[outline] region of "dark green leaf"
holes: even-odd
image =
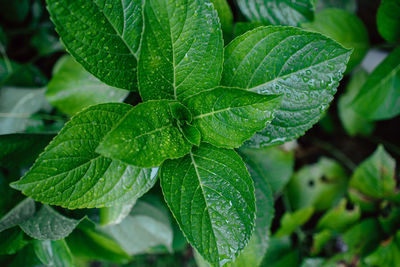
[[[176,124],[176,120],[177,116],[182,114],[181,110],[187,109],[177,102],[166,100],[159,100],[155,101],[150,101],[142,103],[132,108],[110,132],[106,135],[96,150],[96,151],[104,156],[125,162],[136,166],[149,167],[160,166],[163,160],[182,157],[188,153],[192,146],[183,136]]]
[[[237,148],[245,141],[249,139],[258,131],[264,129],[266,125],[272,121],[275,110],[279,108],[282,98],[275,95],[270,96],[266,96],[240,89],[221,87],[217,88],[200,93],[187,99],[186,104],[193,115],[193,125],[199,129],[201,133],[203,141],[218,147],[233,148]]]
[[[361,212],[359,207],[357,206],[351,209],[346,208],[347,202],[344,198],[337,206],[327,211],[319,221],[318,220],[317,229],[327,229],[342,232],[348,229],[348,228],[359,220],[361,216]]]
[[[314,212],[314,208],[312,207],[306,207],[308,208],[300,209],[292,213],[285,213],[281,220],[281,225],[280,227],[274,235],[274,237],[279,238],[292,234],[297,228],[301,226],[308,221]]]
[[[128,201],[132,201],[141,196],[153,186],[156,180],[155,172],[150,169],[143,169],[101,156],[94,151],[103,138],[112,128],[132,107],[126,104],[110,103],[93,106],[73,117],[47,147],[37,160],[32,168],[18,181],[12,184],[12,186],[38,201],[53,205],[58,205],[72,209],[77,208],[102,207],[116,205]]]
[[[94,0],[96,1],[76,0],[47,0],[47,6],[56,29],[68,51],[71,55],[91,73],[102,81],[112,86],[130,90],[137,90],[136,72],[137,64],[137,53],[139,45],[143,22],[142,23],[141,7],[142,1],[138,0],[106,1]]]
[[[21,202],[10,211],[1,218],[0,223],[0,232],[5,230],[6,229],[13,227],[27,220],[33,216],[35,212],[35,203],[32,199],[28,198]]]
[[[382,0],[377,13],[377,25],[379,33],[389,42],[396,42],[400,41],[400,2],[397,0]]]
[[[4,19],[13,22],[21,23],[25,20],[29,13],[30,5],[30,1],[28,0],[15,0],[11,1],[5,0],[0,0],[0,14],[3,20]]]
[[[225,61],[221,84],[226,86],[237,87],[264,94],[285,94],[280,109],[276,112],[276,116],[272,123],[254,137],[249,143],[253,146],[268,145],[280,143],[291,140],[300,136],[319,120],[333,98],[351,52],[332,40],[319,34],[290,27],[269,26],[257,28],[233,40],[225,49]]]
[[[47,79],[41,71],[34,66],[29,64],[25,65],[21,65],[15,62],[11,61],[6,58],[0,58],[0,85],[14,86],[23,87],[32,87],[43,86],[47,83]],[[0,47],[1,50],[1,44]]]
[[[230,40],[231,40],[233,31],[233,16],[232,11],[227,1],[228,0],[211,0],[217,13],[221,23],[221,28],[223,32],[224,36],[224,41],[226,45]]]
[[[232,260],[247,244],[254,229],[255,213],[255,200],[253,183],[242,160],[233,150],[219,149],[208,144],[202,143],[199,148],[194,148],[190,154],[180,159],[165,161],[161,167],[160,178],[165,199],[184,234],[195,249],[208,261],[214,266],[222,265]]]
[[[314,0],[295,0],[297,1],[288,0],[237,0],[238,5],[242,13],[251,21],[259,21],[265,24],[297,26],[300,22],[311,20],[313,19],[314,9]]]
[[[75,265],[73,263],[72,255],[64,239],[60,240],[54,240],[56,241],[48,240],[35,240],[33,244],[35,253],[36,255],[45,266],[50,267],[71,266]]]
[[[297,267],[299,263],[299,252],[295,249],[292,248],[291,241],[289,237],[277,238],[272,237],[269,243],[269,247],[265,256],[262,262],[261,266],[285,267]]]
[[[17,228],[13,228],[15,229],[10,229],[6,231],[1,232],[0,235],[0,255],[8,254],[9,255],[14,254],[18,251],[22,249],[24,247],[29,243],[28,241],[24,240],[24,236],[23,232],[19,229]]]
[[[46,96],[47,99],[50,103],[61,111],[69,115],[73,115],[85,108],[92,105],[109,102],[122,102],[128,94],[128,91],[123,90],[112,87],[105,84],[100,81],[85,70],[71,57],[67,56],[60,59],[57,63],[57,70],[47,87]]]
[[[365,258],[365,262],[371,266],[388,267],[396,266],[400,266],[400,230],[395,236],[381,243],[381,245],[372,253]]]
[[[235,24],[234,31],[234,36],[237,37],[247,32],[248,31],[252,30],[258,27],[262,26],[264,25],[260,22],[238,22]]]
[[[177,0],[173,1],[165,0],[147,0],[144,7],[144,31],[142,39],[139,66],[139,73],[138,77],[140,94],[143,100],[162,99],[182,100],[201,91],[217,86],[220,80],[223,60],[223,46],[222,33],[218,16],[210,0]]]
[[[198,146],[200,145],[201,139],[201,134],[199,130],[194,126],[193,126],[186,123],[180,127],[178,123],[178,125],[180,128],[183,135],[186,139],[189,142],[193,145]]]

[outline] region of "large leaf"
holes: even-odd
[[[47,6],[56,29],[69,53],[92,74],[109,85],[130,90],[136,90],[137,86],[136,76],[137,62],[137,55],[142,29],[141,0],[104,1],[98,0],[91,1],[83,0],[47,0]]]
[[[280,109],[276,113],[275,119],[264,130],[260,132],[250,141],[250,145],[255,146],[275,144],[291,140],[300,136],[319,120],[331,101],[344,72],[351,52],[332,40],[322,35],[290,27],[272,26],[268,27],[260,27],[236,38],[225,48],[225,61],[221,84],[227,86],[237,87],[263,94],[285,94]]]
[[[119,161],[106,158],[96,153],[95,149],[103,138],[111,129],[132,107],[126,104],[110,103],[93,106],[73,117],[47,147],[24,177],[11,186],[40,202],[71,208],[83,208],[111,206],[133,200],[141,196],[153,186],[156,180],[155,173],[150,169],[144,169],[125,164]]]
[[[147,0],[144,6],[144,31],[142,39],[139,66],[139,90],[143,100],[156,99],[166,99],[181,100],[203,90],[217,86],[220,80],[223,60],[223,42],[219,19],[210,0],[177,0],[173,1],[165,0]]]
[[[221,149],[202,143],[199,148],[194,148],[190,154],[180,159],[165,161],[161,167],[160,174],[161,184],[165,199],[183,232],[189,241],[204,258],[214,266],[222,265],[232,260],[247,244],[254,229],[255,213],[255,199],[253,183],[242,160],[233,150]]]
[[[48,240],[35,240],[33,244],[34,246],[34,250],[36,255],[45,266],[50,267],[69,266],[73,266],[73,260],[71,252],[68,247],[64,239],[60,240],[54,240],[56,241]]]
[[[15,226],[27,220],[33,216],[35,212],[35,202],[31,199],[27,198],[21,202],[10,211],[1,218],[0,223],[0,232],[4,230]]]
[[[381,34],[383,38],[390,42],[396,42],[400,41],[400,1],[396,0],[382,0],[377,13],[377,25],[379,33]]]
[[[353,49],[353,51],[347,66],[347,72],[351,71],[355,66],[359,64],[366,54],[369,48],[369,41],[367,29],[361,20],[356,15],[340,9],[326,9],[316,14],[314,21],[302,24],[302,27],[321,33],[335,40],[348,49]]]
[[[353,104],[356,111],[360,113],[368,119],[375,120],[390,119],[400,114],[400,60],[399,62],[400,54],[400,47],[397,47],[371,74],[356,97]]]
[[[239,147],[245,141],[251,138],[256,132],[265,128],[267,124],[272,121],[274,113],[279,107],[281,102],[281,98],[275,95],[269,96],[262,95],[244,90],[224,87],[220,87],[203,92],[191,97],[185,102],[193,116],[193,125],[199,129],[201,133],[203,141],[207,142],[219,147],[232,148]]]
[[[191,113],[182,105],[179,102],[166,100],[157,100],[142,103],[131,109],[126,115],[105,137],[96,150],[99,154],[137,166],[148,167],[160,166],[163,160],[182,157],[188,153],[192,146],[184,137],[177,126],[177,121],[186,120],[191,121]]]
[[[112,87],[105,84],[100,81],[85,70],[70,56],[67,56],[60,59],[57,63],[57,70],[47,87],[46,96],[47,99],[50,103],[61,111],[69,115],[73,115],[80,111],[84,108],[92,105],[109,102],[122,102],[128,94],[128,91],[123,90]]]
[[[69,235],[81,221],[77,220],[68,218],[60,214],[50,207],[44,204],[41,209],[32,217],[24,222],[20,223],[20,226],[25,233],[32,237],[36,239],[43,240],[57,240],[62,239]]]
[[[249,20],[254,21],[260,21],[265,24],[282,25],[286,25],[297,26],[301,22],[305,21],[312,20],[314,12],[314,0],[299,0],[295,1],[289,0],[236,0],[241,11]]]

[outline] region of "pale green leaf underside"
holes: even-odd
[[[160,166],[163,161],[167,159],[182,157],[188,153],[192,146],[183,136],[176,125],[177,122],[174,116],[181,115],[181,111],[187,109],[177,102],[168,100],[155,100],[142,103],[132,108],[110,132],[106,136],[95,151],[107,157],[119,160],[132,165],[144,167],[151,167]],[[173,110],[178,107],[177,114],[173,114]]]
[[[280,143],[291,140],[300,136],[319,120],[331,101],[345,70],[351,52],[332,40],[319,34],[291,27],[277,26],[261,27],[244,34],[235,39],[226,47],[224,68],[221,85],[241,88],[262,94],[284,94],[283,100],[280,108],[275,114],[275,119],[268,126],[249,141],[249,145],[256,146]]]
[[[44,204],[41,209],[32,217],[28,220],[20,224],[21,229],[28,235],[35,239],[44,240],[57,240],[62,239],[69,235],[76,227],[79,224],[80,220],[76,220],[68,218],[60,214],[50,207]]]
[[[203,142],[207,142],[219,147],[232,148],[239,147],[245,141],[251,138],[256,132],[265,128],[267,124],[272,121],[274,113],[280,106],[281,98],[275,95],[269,96],[250,92],[246,90],[224,87],[219,87],[214,89],[203,92],[189,98],[185,103],[193,115],[193,125],[199,129],[201,133]]]
[[[150,169],[143,169],[101,156],[94,151],[103,138],[120,119],[131,109],[131,105],[116,103],[95,105],[73,117],[47,147],[24,177],[12,184],[13,188],[20,190],[25,194],[40,202],[70,208],[88,208],[110,206],[134,200],[142,195],[153,186],[156,180],[155,173]]]
[[[238,5],[243,14],[251,21],[260,21],[266,24],[279,25],[284,25],[297,26],[301,22],[312,20],[314,12],[314,0],[298,0],[294,1],[290,0],[237,0]]]
[[[129,215],[130,212],[134,205],[135,205],[136,201],[134,201],[135,202],[121,204],[109,207],[101,208],[100,211],[100,225],[105,226],[118,224]]]
[[[10,211],[1,218],[0,223],[0,232],[1,232],[7,229],[15,226],[25,221],[34,215],[35,211],[35,203],[32,199],[28,198],[22,201]]]
[[[194,148],[190,154],[180,159],[165,161],[161,167],[160,174],[161,184],[165,199],[180,227],[191,244],[202,256],[214,266],[218,266],[230,261],[245,247],[254,229],[255,213],[255,206],[254,185],[241,158],[232,150],[217,148],[203,142],[199,148]]]
[[[105,0],[47,0],[47,6],[52,20],[56,27],[56,29],[69,53],[91,73],[102,81],[112,86],[130,90],[137,90],[136,72],[137,64],[137,55],[142,29],[141,0],[123,0],[119,1]]]
[[[78,63],[71,56],[66,56],[57,61],[58,69],[47,86],[46,99],[55,107],[62,112],[71,116],[82,110],[82,109],[92,105],[110,102],[122,102],[128,94],[128,91],[109,86],[100,81],[89,73]]]
[[[220,80],[223,57],[223,42],[220,24],[217,14],[209,0],[177,0],[173,1],[167,0],[146,0],[144,7],[144,29],[141,46],[138,77],[140,94],[143,100],[162,99],[182,100],[205,89],[217,86]]]

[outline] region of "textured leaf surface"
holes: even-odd
[[[203,142],[207,142],[219,147],[232,148],[239,147],[245,141],[251,138],[256,132],[265,128],[267,124],[271,122],[275,111],[279,108],[281,101],[281,97],[274,95],[270,96],[262,95],[244,90],[224,87],[220,87],[203,92],[189,98],[185,103],[193,115],[193,125],[199,129],[201,133]]]
[[[203,90],[217,86],[220,80],[223,57],[223,47],[222,32],[217,14],[209,0],[177,0],[173,1],[165,0],[147,0],[144,7],[144,29],[139,62],[139,90],[143,100],[158,99],[166,99],[181,100]]]
[[[0,223],[0,232],[5,230],[6,229],[13,227],[25,221],[34,215],[35,211],[35,203],[32,199],[28,198],[21,202],[10,211],[1,218]]]
[[[12,186],[38,201],[49,204],[58,205],[69,208],[81,208],[110,206],[134,200],[142,195],[153,186],[156,180],[155,173],[150,169],[144,169],[125,164],[119,161],[106,158],[96,153],[95,149],[103,138],[120,119],[130,110],[131,106],[124,104],[112,103],[93,106],[73,117],[47,147],[37,160],[32,168],[18,181],[12,184]]]
[[[57,240],[62,239],[69,235],[75,228],[79,224],[79,220],[70,219],[60,214],[50,207],[44,204],[41,209],[32,217],[28,220],[21,223],[20,224],[21,229],[27,234],[33,238],[41,240]]]
[[[284,25],[297,26],[301,22],[305,21],[312,20],[314,12],[314,0],[298,0],[294,1],[290,0],[237,0],[238,5],[243,14],[251,21],[260,21],[266,24],[280,25]]]
[[[48,240],[34,240],[34,250],[36,255],[45,266],[50,267],[69,266],[73,266],[73,260],[72,255],[65,241],[66,240],[54,240],[56,241]]]
[[[161,168],[160,175],[161,183],[165,199],[183,232],[191,244],[205,259],[215,266],[221,265],[232,260],[246,245],[254,229],[255,213],[255,199],[253,183],[241,158],[234,151],[214,147],[208,144],[202,143],[199,148],[194,148],[190,154],[180,159],[165,161]]]
[[[355,13],[357,10],[357,4],[356,0],[317,0],[316,6],[316,10],[319,11],[320,11],[326,8],[339,8],[345,10],[349,12]]]
[[[120,1],[100,0],[86,1],[88,0],[47,0],[47,6],[52,20],[56,27],[56,30],[60,36],[69,53],[92,74],[107,84],[120,88],[131,90],[136,90],[136,80],[137,58],[136,54],[138,49],[143,25],[141,11],[141,0],[124,0]]]
[[[282,104],[271,124],[253,138],[249,144],[255,146],[275,144],[291,140],[300,136],[319,120],[331,101],[345,70],[351,52],[334,41],[319,34],[305,31],[290,27],[272,26],[268,27],[260,27],[235,39],[226,47],[224,67],[221,84],[225,86],[237,87],[263,94],[284,94]]]
[[[360,92],[356,97],[353,103],[355,110],[367,118],[374,120],[390,119],[400,114],[400,47],[397,47],[394,51],[390,53],[388,57],[372,72],[363,86]]]
[[[104,156],[119,160],[136,166],[149,167],[160,166],[165,159],[182,157],[190,151],[192,145],[186,140],[180,132],[177,126],[177,116],[186,116],[189,121],[191,116],[188,110],[182,105],[175,101],[163,100],[151,101],[142,103],[132,108],[130,112],[109,132],[100,144],[96,151]]]
[[[382,0],[377,13],[377,25],[379,33],[381,34],[383,38],[390,42],[396,42],[400,41],[400,1],[396,0]]]
[[[109,86],[103,83],[89,73],[78,63],[71,56],[66,56],[57,61],[57,70],[47,87],[46,98],[52,105],[64,113],[69,115],[73,115],[80,111],[84,108],[92,105],[109,102],[122,102],[128,94],[130,92]]]

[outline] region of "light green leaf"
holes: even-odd
[[[316,9],[318,11],[320,11],[327,8],[339,8],[345,10],[349,12],[354,13],[357,11],[357,4],[356,0],[317,0]]]
[[[233,14],[231,9],[227,1],[228,0],[211,0],[217,13],[221,23],[221,28],[223,32],[224,36],[224,41],[226,45],[230,40],[231,40],[233,31]]]
[[[400,2],[397,0],[382,0],[377,13],[377,24],[378,30],[382,37],[389,42],[400,42]]]
[[[33,216],[35,212],[35,203],[32,199],[28,198],[21,202],[10,211],[1,218],[0,223],[0,232],[5,230],[6,229],[13,227],[27,220]]]
[[[165,161],[161,167],[160,174],[160,180],[165,199],[184,234],[193,247],[209,262],[214,266],[222,265],[234,259],[247,244],[254,229],[256,205],[254,191],[254,185],[241,158],[232,150],[217,148],[203,142],[199,148],[194,148],[190,154],[180,159]]]
[[[75,228],[80,222],[80,220],[71,219],[61,215],[53,209],[47,205],[43,205],[41,209],[32,217],[25,221],[19,224],[21,228],[25,233],[33,238],[41,240],[57,240],[62,239],[69,235]]]
[[[119,224],[120,223],[128,216],[136,202],[135,200],[134,202],[125,204],[121,204],[114,206],[102,208],[100,210],[100,225],[104,226],[111,225]]]
[[[364,69],[360,69],[353,73],[351,79],[348,84],[345,93],[340,96],[338,103],[338,113],[341,120],[343,126],[346,131],[350,136],[354,136],[358,134],[365,135],[371,134],[374,129],[374,124],[366,119],[365,117],[357,113],[354,109],[352,103],[354,99],[360,91],[363,85],[368,78],[368,74]]]
[[[192,146],[184,137],[177,126],[177,121],[191,120],[191,115],[185,107],[176,101],[162,100],[155,100],[142,103],[132,108],[121,120],[104,138],[96,150],[96,152],[102,154],[103,156],[119,160],[132,165],[144,167],[151,167],[160,166],[164,160],[181,157],[189,153]],[[178,116],[184,116],[179,119]]]
[[[381,243],[381,245],[372,253],[365,258],[365,261],[368,265],[373,266],[385,267],[400,266],[400,231],[398,231],[395,236],[388,239]]]
[[[281,225],[280,227],[274,235],[275,238],[279,238],[292,234],[297,228],[301,226],[309,220],[314,212],[314,208],[312,207],[306,207],[308,208],[300,209],[292,213],[285,213],[281,220]]]
[[[283,143],[303,135],[305,131],[309,129],[319,120],[331,101],[345,70],[347,62],[351,52],[332,40],[317,33],[314,33],[291,27],[269,26],[271,27],[260,27],[236,38],[225,48],[225,61],[221,84],[225,86],[237,87],[263,94],[285,94],[280,108],[276,113],[275,120],[258,134],[248,143],[253,146],[260,146]]]
[[[237,3],[242,13],[251,21],[259,21],[265,24],[297,26],[300,22],[308,21],[313,19],[314,11],[314,0],[299,0],[295,1],[289,0],[236,0]]]
[[[333,9],[326,9],[316,14],[314,21],[302,24],[302,26],[306,29],[321,33],[335,40],[346,48],[353,49],[350,59],[347,66],[347,72],[351,71],[356,66],[359,64],[366,54],[369,48],[369,41],[367,29],[361,20],[356,15],[340,9],[331,8]]]
[[[139,200],[131,212],[120,224],[106,227],[102,229],[121,245],[121,246],[129,255],[133,255],[148,252],[150,248],[160,245],[165,246],[170,251],[172,251],[173,232],[170,220],[169,221],[168,210],[163,206],[159,205],[155,205],[150,202]]]
[[[142,39],[138,75],[140,95],[144,101],[152,99],[163,99],[182,100],[189,96],[218,85],[221,76],[223,57],[223,44],[222,33],[218,16],[210,0],[177,0],[173,1],[165,0],[147,0],[144,6],[144,31]]]
[[[18,228],[13,228],[15,229],[10,229],[6,231],[1,232],[0,235],[0,255],[10,255],[14,254],[18,251],[25,247],[25,246],[30,243],[24,239],[24,235],[22,231]]]
[[[188,98],[185,103],[193,115],[193,125],[199,129],[201,133],[203,141],[218,147],[233,148],[237,148],[245,141],[251,138],[256,132],[265,128],[267,124],[271,122],[275,111],[279,108],[281,101],[281,97],[274,95],[266,96],[240,89],[221,87],[205,91]]]
[[[133,91],[137,89],[136,68],[137,70],[137,54],[143,25],[141,11],[142,0],[136,0],[108,1],[100,0],[88,1],[84,0],[47,0],[47,6],[52,20],[60,37],[68,52],[87,70],[102,81],[109,85]]]
[[[45,89],[18,88],[12,87],[3,87],[0,91],[0,134],[6,134],[18,132],[22,132],[29,126],[37,125],[39,121],[29,118],[32,114],[40,110],[46,102],[44,97]]]
[[[342,232],[346,230],[360,219],[361,215],[360,207],[356,206],[351,209],[346,208],[347,203],[346,199],[342,199],[337,206],[327,211],[318,222],[317,229],[327,229],[335,231]]]
[[[77,208],[86,208],[112,206],[139,198],[153,186],[156,180],[156,170],[144,169],[106,158],[96,153],[95,149],[103,138],[112,128],[132,107],[126,104],[110,103],[90,107],[72,118],[46,148],[29,171],[18,181],[12,184],[13,188],[20,190],[25,194],[40,202],[72,209]]]
[[[97,104],[109,102],[122,102],[128,94],[130,92],[109,86],[103,83],[89,73],[70,56],[65,56],[59,60],[56,72],[47,87],[46,96],[47,99],[50,103],[61,111],[72,116],[86,107]]]
[[[35,253],[36,255],[45,266],[50,267],[73,266],[73,260],[71,252],[66,243],[64,239],[60,240],[54,240],[56,241],[48,240],[35,240],[33,244]]]
[[[356,97],[353,104],[355,110],[370,120],[383,120],[392,118],[400,114],[400,61],[398,60],[400,57],[400,47],[397,47],[394,51],[390,53],[388,57],[372,72]]]

